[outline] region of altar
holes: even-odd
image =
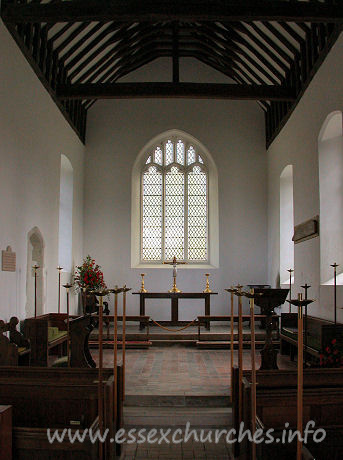
[[[210,305],[211,295],[216,295],[219,293],[213,292],[197,292],[193,293],[189,292],[162,292],[158,293],[154,292],[133,292],[132,294],[140,296],[140,315],[145,317],[145,303],[146,299],[171,299],[171,320],[170,325],[178,325],[178,319],[179,299],[204,299],[205,316],[210,315]],[[210,323],[208,322],[206,326],[207,330],[210,330]],[[140,322],[140,329],[144,329],[144,324]]]

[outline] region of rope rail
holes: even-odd
[[[174,330],[176,329],[171,329],[164,326],[157,322],[151,318],[151,320],[153,323],[161,328],[170,332],[179,332],[190,327],[191,326],[196,322],[197,322],[197,318],[196,318],[189,323],[185,326],[181,328]]]

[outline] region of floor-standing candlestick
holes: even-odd
[[[331,265],[334,269],[334,323],[336,326],[337,322],[337,267],[340,266],[336,263],[335,263]]]
[[[233,399],[233,376],[234,354],[234,294],[237,290],[235,288],[231,286],[230,289],[225,290],[231,294],[231,309],[230,322],[231,330],[230,339],[231,369],[231,386],[230,384],[231,391],[230,389],[231,395],[231,403]]]
[[[255,347],[256,349],[255,340],[255,325],[254,302],[255,296],[254,289],[250,289],[250,293],[243,293],[248,297],[250,301],[250,318],[251,340],[251,368],[252,372],[251,383],[251,423],[252,437],[254,437],[256,430],[256,418],[257,414],[256,397],[256,372]],[[253,441],[251,446],[252,450],[252,460],[256,460],[256,445]]]
[[[308,330],[307,313],[307,309],[308,305],[305,305],[305,309],[304,326],[304,350],[305,364],[306,362],[307,351],[308,341]],[[307,300],[308,298],[308,290],[311,286],[306,283],[304,284],[306,285],[301,286],[304,290],[305,291],[304,295],[304,299]]]
[[[303,307],[308,305],[314,301],[309,299],[303,300],[302,293],[298,293],[298,298],[290,301],[292,304],[298,307],[298,360],[297,364],[298,366],[297,396],[297,430],[299,434],[297,441],[297,460],[302,460],[302,442],[300,438],[303,434]]]
[[[123,401],[125,398],[125,380],[126,360],[126,292],[127,292],[132,289],[126,287],[126,285],[124,285],[123,290],[123,318],[122,325],[123,323],[122,336],[122,352],[123,372]]]
[[[103,375],[103,297],[110,292],[107,290],[100,290],[92,293],[100,297],[99,308],[99,324],[98,328],[99,340],[99,356],[98,379],[98,407],[99,429],[101,435],[103,433],[104,423],[104,408],[103,404],[104,400]],[[99,441],[99,459],[103,459],[103,443]]]
[[[290,294],[292,294],[291,290],[292,284],[292,273],[295,271],[292,269],[291,269],[286,270],[290,273],[289,278],[289,298],[290,302],[292,299],[292,295]],[[289,313],[291,313],[291,304],[289,301]]]
[[[239,378],[239,422],[243,421],[242,420],[242,414],[243,394],[242,390],[243,368],[243,333],[242,310],[242,297],[243,295],[242,290],[243,286],[239,284],[236,286],[237,290],[234,295],[238,296],[238,313],[239,317],[238,326],[238,356]]]
[[[63,268],[59,266],[57,267],[58,273],[58,313],[60,313],[60,296],[61,280],[61,271]]]
[[[69,293],[70,289],[72,286],[72,284],[68,283],[62,286],[65,288],[66,288],[67,302],[67,359],[68,367],[70,367],[70,329],[69,314],[70,310],[69,303]]]
[[[118,356],[118,294],[124,290],[115,285],[115,288],[110,290],[110,292],[114,293],[114,326],[113,349],[113,360],[114,382],[114,390],[113,394],[114,402],[113,400],[114,408],[114,423],[116,424],[117,420],[118,406],[117,407],[118,401],[117,402],[118,392],[118,374],[117,370]]]
[[[37,315],[37,271],[40,267],[36,264],[32,267],[34,270],[34,316],[36,319]]]
[[[298,396],[297,401],[298,399],[297,408],[298,406],[297,427],[298,433],[302,434],[303,430],[303,316],[302,305],[299,305],[298,310]],[[302,446],[301,442],[298,437],[297,446],[297,460],[302,460]],[[301,292],[298,296],[298,300],[302,301],[302,295]]]

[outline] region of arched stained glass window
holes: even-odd
[[[206,161],[203,154],[197,150],[196,146],[190,144],[179,138],[168,138],[150,151],[146,153],[146,159],[142,173],[141,202],[141,226],[142,230],[141,239],[141,262],[154,262],[159,263],[171,260],[175,257],[189,263],[208,262],[208,175]]]

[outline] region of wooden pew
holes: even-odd
[[[12,460],[12,406],[6,406],[0,405],[0,444],[1,460]]]
[[[48,362],[49,352],[57,349],[59,356],[66,355],[67,331],[67,327],[65,321],[67,318],[67,314],[63,313],[49,313],[33,318],[27,318],[24,322],[24,336],[30,340],[31,348],[31,355],[30,364],[33,366],[40,366],[44,367],[48,366]]]
[[[0,365],[28,365],[30,356],[30,343],[20,332],[15,329],[19,321],[16,317],[12,317],[8,323],[3,322],[5,321],[0,320]],[[5,334],[9,331],[9,339]]]
[[[257,372],[257,427],[267,431],[270,427],[275,430],[274,437],[279,439],[287,421],[291,429],[296,430],[297,402],[297,370],[265,370]],[[343,428],[340,415],[343,409],[343,369],[304,369],[304,428],[308,421],[312,420],[316,422],[316,427],[341,429]],[[251,371],[243,371],[243,401],[242,420],[239,420],[238,395],[238,369],[235,365],[233,376],[233,411],[234,427],[238,433],[240,422],[244,422],[244,429],[251,429]],[[280,447],[277,442],[266,446],[264,443],[258,446],[259,458],[272,459]],[[243,443],[234,445],[235,456],[244,459],[249,459],[251,454],[251,444],[246,437]],[[278,460],[292,458],[296,448],[296,443],[282,445],[282,452],[277,455]],[[320,456],[315,458],[324,458]]]
[[[74,460],[99,459],[98,453],[99,443],[92,444],[88,434],[84,443],[66,441],[62,443],[55,442],[50,444],[47,437],[47,428],[61,430],[70,428],[73,434],[77,428],[82,433],[85,428],[96,430],[98,426],[98,369],[33,368],[3,367],[0,370],[0,399],[3,404],[13,405],[13,451],[15,460],[41,460],[45,459],[54,460],[66,459]],[[104,445],[104,456],[102,460],[110,459],[115,446],[110,444],[110,439],[122,425],[122,373],[120,365],[118,371],[118,417],[114,421],[113,383],[113,369],[104,369],[103,375],[104,381],[104,397],[103,401],[104,415],[104,426],[109,429],[107,441]]]
[[[310,355],[314,360],[318,360],[320,354],[326,347],[331,345],[331,341],[335,338],[337,341],[337,345],[343,347],[343,325],[339,324],[335,325],[333,322],[311,316],[307,316],[307,322],[304,317],[304,331],[307,327],[307,341],[306,354]],[[293,360],[297,352],[297,323],[298,313],[281,313],[281,319],[280,342],[280,352],[284,355],[290,355],[291,360]],[[305,332],[304,334],[304,344],[305,342]]]

